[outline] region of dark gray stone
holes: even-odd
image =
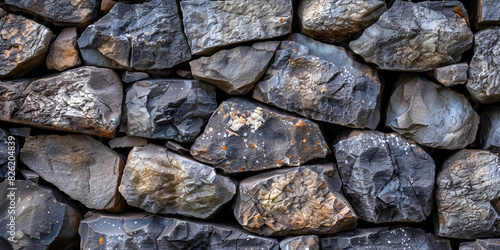
[[[304,236],[287,237],[280,242],[280,249],[283,250],[300,250],[304,249],[311,250],[320,250],[320,240],[318,236],[314,235],[302,235]]]
[[[131,148],[137,146],[144,146],[146,145],[148,141],[146,139],[138,137],[132,136],[123,136],[125,137],[115,138],[109,141],[108,145],[112,148]]]
[[[437,176],[436,180],[437,186],[436,192],[437,214],[435,222],[435,231],[438,236],[467,239],[472,239],[494,237],[500,236],[500,230],[498,222],[500,218],[500,164],[498,155],[488,151],[464,149],[454,154],[444,162],[442,169]]]
[[[8,178],[10,176],[11,179],[15,178],[15,175],[18,168],[17,165],[17,158],[20,148],[19,142],[16,138],[6,131],[0,128],[0,181],[4,178]]]
[[[280,167],[284,165],[293,166],[299,166],[310,160],[325,157],[329,151],[327,144],[317,124],[303,118],[283,112],[269,106],[241,98],[231,98],[221,103],[210,119],[203,132],[191,147],[191,155],[197,160],[214,165],[228,173],[235,173],[245,171],[254,171]]]
[[[26,138],[30,136],[31,132],[31,128],[29,127],[21,127],[19,128],[10,128],[9,131],[12,135],[17,136],[18,136]]]
[[[40,174],[39,176],[36,172],[26,169],[21,169],[19,170],[26,181],[27,180],[28,180],[35,183],[39,183],[38,182],[40,178]]]
[[[472,2],[474,2],[476,9],[476,27],[481,28],[488,26],[496,25],[500,25],[500,1],[496,0],[476,0]]]
[[[433,74],[437,81],[447,87],[466,83],[468,79],[468,69],[469,67],[467,63],[461,63],[440,67],[435,69]]]
[[[382,69],[405,71],[425,71],[432,70],[440,66],[459,62],[463,52],[467,50],[472,46],[473,34],[469,27],[469,23],[466,10],[460,1],[428,1],[416,3],[405,1],[396,1],[390,9],[383,14],[377,22],[365,30],[361,37],[349,44],[350,48],[357,54],[363,57],[367,62],[374,63]]]
[[[499,151],[500,149],[500,107],[494,105],[490,105],[485,107],[484,111],[481,114],[480,122],[479,139],[480,144],[482,149],[486,150],[490,150]]]
[[[396,133],[386,134],[376,131],[365,131],[356,130],[344,134],[334,143],[335,153],[338,169],[342,179],[344,195],[353,207],[360,219],[375,223],[398,222],[422,222],[430,215],[433,205],[433,195],[435,172],[435,165],[433,159],[417,145]]]
[[[180,142],[186,142],[193,141],[198,135],[208,119],[217,107],[215,87],[211,85],[195,80],[165,79],[159,80],[147,80],[136,82],[127,93],[126,97],[124,114],[127,126],[127,134],[141,137],[150,138],[173,139]]]
[[[173,150],[173,151],[183,155],[190,155],[190,151],[189,148],[186,148],[178,143],[170,141],[166,141],[164,146],[171,150]]]
[[[281,43],[272,65],[268,70],[263,80],[257,84],[253,93],[253,98],[299,114],[312,119],[358,128],[375,128],[380,120],[379,113],[379,104],[382,88],[377,72],[371,68],[356,61],[353,55],[343,48],[319,42],[299,34],[293,34]]]
[[[124,83],[131,83],[149,78],[150,77],[148,73],[144,72],[138,72],[128,71],[128,70],[123,73],[121,78]]]
[[[87,64],[97,66],[119,69],[138,70],[163,70],[190,59],[191,55],[187,41],[182,32],[182,26],[177,5],[175,0],[153,0],[140,4],[117,3],[105,16],[86,28],[78,40],[78,44],[84,60]]]
[[[479,122],[479,117],[472,108],[465,96],[453,90],[436,84],[430,81],[421,75],[411,74],[407,74],[400,77],[392,94],[388,108],[387,114],[386,125],[407,138],[411,139],[424,146],[446,149],[457,149],[464,148],[475,140]]]
[[[500,250],[500,238],[491,238],[489,239],[477,239],[476,241],[472,242],[465,242],[460,244],[459,250]]]

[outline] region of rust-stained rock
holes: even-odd
[[[68,28],[62,30],[55,41],[51,44],[49,52],[47,56],[46,63],[48,69],[63,71],[65,70],[81,64],[81,62],[77,48],[77,35],[76,28]]]

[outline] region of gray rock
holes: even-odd
[[[403,227],[391,228],[393,227],[383,227],[381,228],[357,229],[350,231],[342,232],[335,235],[326,237],[321,239],[321,242],[323,249],[339,250],[344,249],[372,249],[381,250],[404,249],[435,250],[452,250],[449,240],[441,238],[426,232],[419,228]]]
[[[40,178],[40,174],[39,176],[36,172],[26,169],[20,169],[20,171],[25,180],[28,180],[35,183],[39,183],[38,182]]]
[[[234,207],[234,214],[239,223],[247,230],[265,236],[274,235],[279,236],[303,234],[329,234],[356,227],[357,216],[348,202],[341,193],[340,189],[342,184],[334,164],[328,162],[327,164],[307,165],[293,168],[276,170],[260,174],[243,180],[240,184]]]
[[[359,31],[363,30],[375,22],[387,9],[384,1],[380,0],[350,1],[352,0],[329,0],[325,1],[317,0],[301,0],[298,10],[299,24],[302,33],[315,39],[331,43],[337,43],[347,39]]]
[[[18,136],[26,138],[30,136],[31,132],[31,128],[29,127],[21,127],[19,128],[10,128],[9,131],[12,135],[17,136]]]
[[[0,128],[0,181],[5,178],[14,179],[16,174],[17,166],[17,158],[20,148],[18,140],[8,132]]]
[[[82,135],[69,135],[65,136],[51,135],[41,135],[27,138],[23,148],[21,150],[20,157],[21,161],[38,174],[45,180],[51,183],[57,187],[72,198],[79,201],[88,208],[95,209],[106,210],[116,212],[123,210],[124,206],[123,200],[118,191],[119,180],[123,169],[124,163],[119,155],[101,143],[88,136]]]
[[[498,155],[488,151],[476,150],[466,150],[464,149],[454,154],[444,162],[442,169],[437,176],[436,180],[437,186],[436,192],[437,214],[435,224],[435,231],[437,235],[447,237],[467,239],[472,239],[494,237],[500,236],[500,229],[498,223],[500,219],[500,165]]]
[[[250,91],[258,80],[263,76],[280,42],[270,41],[268,42],[256,43],[251,46],[241,46],[228,50],[222,50],[209,57],[204,57],[190,62],[192,74],[196,79],[213,84],[227,93],[233,95],[243,95]]]
[[[461,63],[440,67],[435,69],[433,73],[436,80],[442,84],[447,87],[466,83],[468,79],[468,69],[469,67],[467,63]]]
[[[178,143],[170,141],[166,141],[164,145],[169,149],[182,155],[190,155],[190,151],[189,148],[186,148]]]
[[[336,158],[339,172],[342,179],[344,195],[353,207],[360,219],[375,223],[398,222],[422,222],[430,215],[433,205],[433,195],[435,172],[435,165],[433,159],[414,143],[395,133],[387,134],[376,131],[364,131],[354,130],[341,136],[334,144]]]
[[[497,0],[477,0],[472,3],[475,4],[476,14],[476,27],[481,28],[488,26],[496,25],[500,25],[500,2]]]
[[[153,0],[140,4],[117,3],[105,16],[86,28],[78,40],[78,44],[84,60],[87,64],[97,66],[119,69],[138,70],[163,70],[190,59],[191,55],[187,41],[182,32],[182,26],[176,2],[175,0]]]
[[[459,250],[500,250],[500,238],[491,238],[489,239],[477,239],[476,241],[472,242],[464,242],[460,244]]]
[[[150,138],[173,139],[180,142],[186,142],[193,141],[200,133],[207,120],[217,107],[215,87],[211,85],[195,80],[163,79],[159,80],[147,80],[136,82],[127,93],[126,97],[124,114],[127,126],[127,134],[141,137]]]
[[[9,14],[3,12],[0,18],[0,33],[4,34],[0,40],[0,77],[18,77],[27,73],[32,69],[45,61],[45,57],[48,51],[53,34],[48,28],[31,20],[21,16]]]
[[[235,173],[245,171],[254,171],[272,168],[278,168],[284,165],[291,166],[299,166],[312,159],[323,158],[330,152],[318,125],[306,119],[286,113],[259,103],[240,98],[231,98],[221,103],[210,119],[203,132],[191,147],[191,155],[197,160],[214,165],[228,173]]]
[[[257,84],[253,93],[253,98],[266,103],[272,104],[283,109],[317,120],[353,127],[361,128],[365,127],[375,128],[380,120],[379,113],[379,100],[381,96],[382,88],[377,72],[368,66],[357,62],[352,54],[340,47],[318,42],[299,34],[293,34],[281,43],[272,65],[268,70],[263,80]]]
[[[494,105],[490,105],[485,107],[484,111],[481,114],[480,122],[479,139],[480,144],[482,149],[487,150],[492,150],[496,151],[500,150],[500,107]]]
[[[500,58],[498,55],[498,51],[500,51],[500,27],[493,27],[477,32],[475,35],[474,55],[470,64],[469,75],[469,79],[466,85],[473,98],[484,104],[496,102],[500,102]]]
[[[77,31],[76,26],[72,28],[63,29],[56,39],[51,45],[46,60],[46,64],[48,69],[63,71],[65,70],[81,64],[81,62],[77,48]]]
[[[109,141],[108,145],[112,148],[131,148],[137,146],[144,146],[146,145],[148,141],[146,139],[138,137],[132,136],[123,136],[125,137],[115,138]]]
[[[466,10],[460,1],[428,1],[416,3],[405,1],[396,1],[390,9],[383,14],[377,22],[365,30],[361,37],[349,44],[350,48],[357,54],[363,57],[367,62],[374,63],[381,69],[407,71],[425,71],[432,70],[440,66],[455,63],[459,61],[463,52],[467,50],[472,46],[473,34],[468,25],[469,23]]]
[[[148,73],[144,72],[136,72],[130,71],[126,71],[122,74],[122,78],[121,78],[124,83],[131,83],[149,78],[150,77]]]
[[[0,194],[4,201],[0,203],[0,239],[5,238],[7,247],[0,242],[0,246],[4,249],[57,249],[66,250],[78,248],[78,237],[76,225],[80,222],[81,217],[79,212],[60,195],[57,191],[26,180],[16,180],[11,183],[7,181],[0,183]],[[15,217],[13,223],[9,220],[11,216]],[[14,196],[14,202],[10,199]],[[12,228],[9,224],[15,224]],[[14,190],[8,188],[18,188]],[[9,242],[9,237],[13,240]],[[11,229],[14,229],[11,234]]]
[[[230,201],[236,192],[236,186],[230,178],[217,174],[214,168],[195,161],[190,158],[177,154],[157,145],[149,144],[143,147],[134,147],[129,154],[120,184],[119,190],[129,205],[138,207],[154,214],[177,214],[206,219],[214,216],[219,209],[226,203]]]
[[[314,235],[302,235],[304,236],[287,237],[280,242],[280,249],[283,250],[300,250],[304,249],[311,250],[320,250],[320,240],[318,236]]]
[[[430,147],[449,149],[458,149],[463,148],[475,140],[479,122],[479,116],[475,113],[467,99],[459,93],[431,82],[422,76],[413,74],[403,75],[398,79],[397,85],[391,97],[387,113],[386,125],[402,135],[413,140],[422,145]]]
[[[278,1],[259,0],[239,1],[235,0],[221,1],[183,0],[180,4],[183,16],[184,30],[190,45],[193,55],[201,54],[205,55],[211,53],[220,47],[242,42],[263,39],[275,38],[290,33],[292,29],[292,15],[293,9],[291,0]]]
[[[246,249],[262,249],[279,250],[278,241],[274,239],[256,236],[246,233],[242,230],[233,227],[169,218],[161,217],[143,213],[137,214],[124,214],[116,215],[100,213],[88,213],[79,226],[79,231],[81,238],[81,249],[93,248],[97,245],[105,249],[149,249],[153,250],[166,249],[196,249],[219,250]]]

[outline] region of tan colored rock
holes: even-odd
[[[63,71],[65,70],[81,64],[81,62],[77,48],[77,36],[76,27],[71,28],[63,29],[55,41],[51,44],[48,55],[46,61],[47,68],[53,70]]]

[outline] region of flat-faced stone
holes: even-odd
[[[484,111],[481,113],[479,135],[479,141],[482,149],[487,150],[491,150],[498,151],[500,148],[500,107],[494,105],[490,105],[485,107]]]
[[[299,250],[303,249],[312,250],[320,250],[320,240],[318,236],[314,235],[301,235],[303,236],[287,237],[281,241],[280,242],[280,249],[283,250]]]
[[[124,83],[131,83],[149,78],[150,77],[148,73],[144,72],[137,72],[129,71],[125,71],[122,75],[122,77],[121,78]]]
[[[112,148],[131,148],[137,146],[144,146],[147,144],[147,140],[143,138],[139,137],[131,136],[123,136],[125,137],[115,138],[109,141],[109,146]]]
[[[72,28],[63,29],[56,39],[51,45],[47,56],[46,63],[48,69],[63,71],[65,70],[81,64],[81,62],[77,48],[77,33],[76,27]]]
[[[447,87],[466,83],[468,79],[468,69],[469,67],[467,63],[459,63],[436,68],[433,73],[436,80],[442,84]]]
[[[496,0],[476,0],[472,2],[475,4],[476,16],[476,27],[481,28],[488,27],[486,26],[500,25],[500,1]]]

